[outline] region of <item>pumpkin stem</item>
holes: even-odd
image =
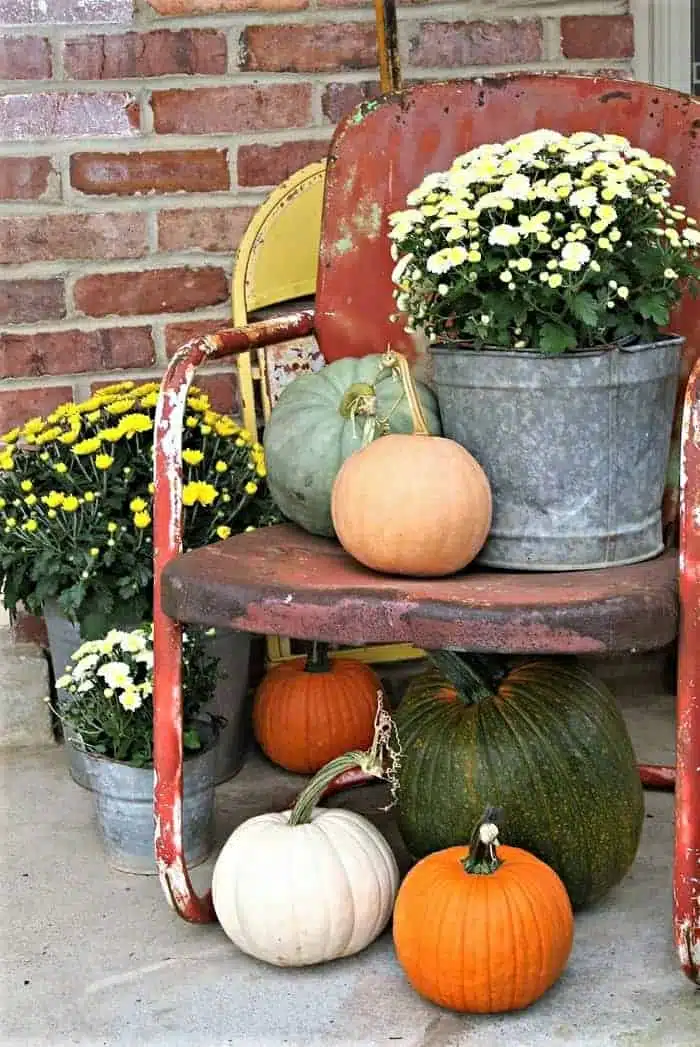
[[[331,672],[332,666],[328,654],[329,648],[329,644],[318,641],[313,641],[311,650],[307,657],[304,668],[304,672],[321,674]]]
[[[414,435],[431,435],[427,423],[413,377],[406,356],[388,347],[383,358],[384,365],[395,371],[399,375],[407,400],[412,419]]]
[[[394,729],[392,718],[382,705],[382,694],[381,690],[376,694],[378,703],[373,741],[368,751],[351,751],[332,760],[319,770],[308,783],[299,795],[290,816],[288,824],[292,826],[305,824],[311,821],[312,812],[328,785],[340,774],[358,766],[364,773],[379,778],[386,778],[392,783],[392,791],[397,778],[399,754],[390,744]]]
[[[496,807],[487,807],[474,830],[470,844],[469,853],[462,864],[467,873],[475,875],[489,875],[495,872],[503,863],[496,853],[496,848],[498,844],[499,824],[503,818],[503,809]]]
[[[362,433],[362,447],[366,446],[374,440],[378,433],[379,425],[376,417],[377,405],[376,391],[374,386],[368,383],[354,383],[346,390],[339,407],[339,412],[345,419],[352,420],[353,436],[357,437],[356,418],[365,417]]]
[[[459,697],[465,705],[472,705],[493,696],[493,691],[473,666],[459,656],[456,652],[447,650],[430,650],[428,654],[433,663],[454,687]]]

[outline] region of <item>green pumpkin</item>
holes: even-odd
[[[528,850],[551,866],[560,876],[576,909],[596,901],[623,878],[636,856],[644,817],[642,788],[628,731],[614,699],[604,686],[576,663],[551,659],[524,662],[511,669],[504,660],[434,651],[435,667],[413,679],[394,717],[402,752],[399,780],[398,825],[409,851],[416,858],[450,846],[465,844],[485,805],[501,806],[507,811],[501,841]]]
[[[324,367],[317,373],[299,376],[284,389],[265,428],[264,440],[269,488],[275,502],[284,515],[312,534],[334,536],[330,507],[333,482],[345,459],[382,432],[409,433],[413,432],[412,417],[401,383],[394,372],[386,367],[380,354],[360,358],[343,358]],[[430,432],[435,435],[442,433],[436,397],[426,386],[416,383]]]

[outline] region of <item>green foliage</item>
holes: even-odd
[[[467,342],[474,348],[533,349],[555,354],[611,345],[620,341],[653,342],[669,323],[672,310],[686,290],[695,294],[700,276],[700,236],[696,219],[670,200],[673,168],[619,136],[581,132],[568,136],[542,129],[500,144],[483,145],[455,159],[449,171],[431,173],[407,197],[408,209],[390,215],[396,303],[410,330],[422,328],[432,342]]]

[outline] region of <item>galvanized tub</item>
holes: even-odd
[[[85,760],[95,801],[97,824],[109,864],[120,871],[139,874],[155,874],[153,794],[154,784],[154,768],[139,768],[85,752]],[[203,727],[202,734],[209,746],[200,753],[187,757],[184,762],[184,801],[183,824],[184,851],[189,866],[200,864],[210,855],[214,844],[215,775],[217,731]]]
[[[216,785],[238,774],[252,736],[248,680],[251,644],[251,634],[231,630],[217,629],[216,634],[208,640],[210,654],[220,659],[218,680],[213,698],[203,706],[202,711],[226,720],[221,729],[215,755],[216,764],[215,779]],[[49,651],[56,679],[60,677],[81,643],[79,627],[65,617],[56,601],[46,601],[43,610],[49,643]],[[91,788],[89,773],[85,754],[78,745],[72,744],[70,728],[64,725],[64,735],[69,772],[76,783],[87,790]],[[59,709],[71,700],[70,693],[57,687],[56,696]]]
[[[477,560],[490,567],[536,571],[581,570],[634,563],[655,557],[663,549],[661,511],[683,339],[671,336],[655,343],[550,356],[532,351],[474,350],[449,346],[431,346],[433,376],[445,435],[466,447],[482,465],[492,486],[494,505],[492,531]]]

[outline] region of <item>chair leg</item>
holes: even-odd
[[[683,971],[693,981],[700,985],[700,360],[696,365],[687,387],[682,430],[681,462],[680,547],[680,619],[677,714],[677,761],[673,911],[675,941]]]

